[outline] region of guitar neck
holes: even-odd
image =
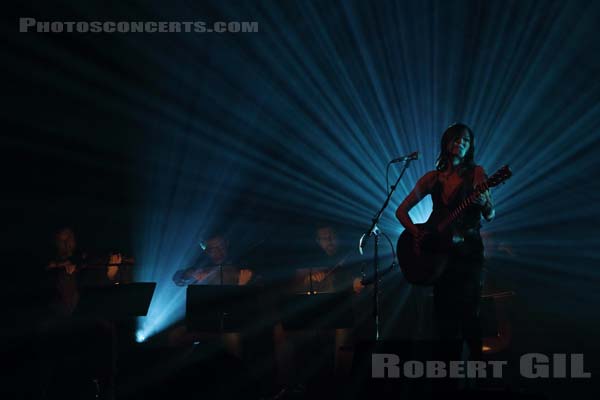
[[[476,186],[475,190],[454,209],[450,213],[438,226],[438,231],[443,231],[457,219],[465,210],[469,206],[474,202],[475,198],[485,191],[489,189],[488,181]]]

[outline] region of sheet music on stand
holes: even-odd
[[[280,303],[280,313],[284,329],[289,330],[298,330],[352,328],[354,323],[354,318],[352,306],[352,290],[347,291],[311,293],[312,292],[304,292],[283,296]]]
[[[74,316],[85,317],[101,317],[115,320],[118,319],[139,316],[146,316],[151,302],[156,285],[156,282],[135,282],[135,283],[108,285],[109,286],[86,287],[82,289],[79,302],[74,312]]]

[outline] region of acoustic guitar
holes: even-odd
[[[465,199],[452,211],[441,209],[434,211],[425,223],[415,225],[425,233],[418,250],[413,245],[413,236],[406,229],[400,236],[397,243],[397,256],[401,270],[409,283],[417,285],[433,285],[445,270],[450,250],[460,239],[457,235],[453,223],[474,201],[483,192],[504,182],[512,176],[512,172],[507,164],[496,172],[484,182],[476,186],[471,194]]]

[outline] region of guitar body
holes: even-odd
[[[407,281],[412,284],[429,286],[434,284],[444,271],[448,263],[448,255],[454,243],[461,241],[461,237],[455,234],[452,223],[458,217],[471,205],[476,197],[483,192],[504,182],[513,175],[508,165],[504,165],[484,182],[477,185],[469,196],[450,212],[442,208],[434,210],[425,224],[416,225],[426,233],[420,246],[420,250],[417,254],[413,245],[413,236],[405,229],[397,241],[397,255],[400,267]]]
[[[447,266],[448,258],[448,254],[452,245],[453,234],[451,229],[441,232],[437,232],[436,228],[438,219],[431,215],[435,218],[431,218],[424,224],[417,224],[415,225],[426,232],[421,244],[419,254],[416,254],[413,245],[413,237],[406,229],[400,236],[397,243],[397,255],[400,267],[407,281],[412,284],[429,286],[434,284],[437,279],[441,276]]]

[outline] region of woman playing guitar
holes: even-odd
[[[482,346],[479,319],[479,303],[481,291],[481,276],[483,264],[483,245],[479,231],[481,216],[490,222],[496,215],[489,189],[477,197],[458,219],[452,225],[453,243],[448,250],[446,267],[434,284],[434,317],[439,336],[442,341],[465,340],[469,348],[471,359],[480,359]],[[422,251],[420,247],[425,233],[420,227],[414,224],[407,212],[428,194],[432,196],[433,210],[430,219],[435,219],[436,215],[446,214],[462,202],[473,191],[473,187],[487,179],[484,169],[474,163],[474,135],[470,128],[464,124],[456,123],[447,128],[442,137],[440,154],[437,161],[436,170],[427,173],[419,179],[415,187],[397,209],[396,214],[399,221],[412,236],[413,252],[418,255]],[[453,349],[448,355],[450,360],[461,360],[459,349]]]

